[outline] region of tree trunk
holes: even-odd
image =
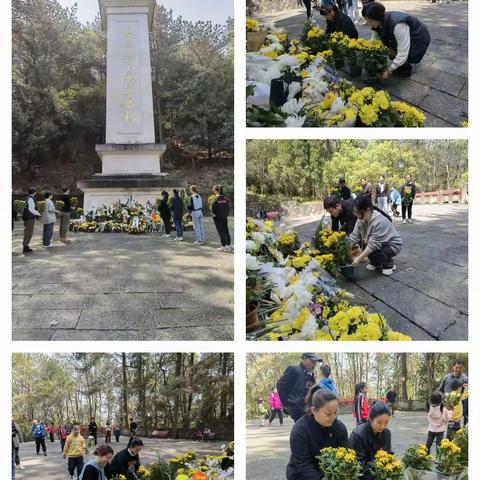
[[[180,395],[178,385],[174,397],[174,406],[172,422],[173,423],[174,439],[178,438],[178,425],[179,407]],[[176,353],[175,379],[177,383],[180,378],[182,365],[183,361],[183,353]]]
[[[407,381],[407,355],[406,353],[402,353],[398,355],[400,355],[401,365],[401,387],[402,387],[401,391],[402,397],[404,400],[408,400]]]
[[[126,353],[122,353],[122,392],[123,404],[125,427],[128,427],[129,423],[128,412],[128,408],[127,385],[127,368]]]

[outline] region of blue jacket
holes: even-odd
[[[337,394],[337,390],[335,385],[332,379],[330,378],[322,378],[318,383],[321,388],[324,388],[330,391],[336,395]]]
[[[40,423],[36,425],[32,425],[32,430],[31,428],[32,433],[35,438],[41,438],[45,437],[45,426],[42,424],[44,423]]]
[[[390,198],[392,204],[400,205],[401,203],[401,196],[398,190],[396,189],[394,189],[391,191]]]

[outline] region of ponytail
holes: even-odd
[[[317,410],[323,407],[328,403],[332,401],[338,401],[337,396],[330,391],[317,384],[311,387],[305,399],[305,403],[307,412],[313,407],[316,411]]]
[[[354,200],[354,208],[358,210],[359,211],[364,212],[370,209],[370,210],[379,212],[381,214],[385,217],[391,222],[392,222],[392,218],[382,210],[372,204],[371,199],[367,196],[361,196]]]

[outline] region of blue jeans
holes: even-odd
[[[379,208],[386,213],[387,213],[388,209],[388,197],[384,196],[385,197],[378,197],[377,200],[378,208]]]
[[[49,224],[44,224],[43,229],[43,245],[46,246],[50,245],[53,234],[54,227],[55,223],[51,223]]]
[[[177,237],[183,237],[183,226],[182,219],[180,218],[174,218],[174,220],[176,231]]]
[[[205,237],[203,225],[203,217],[201,213],[197,212],[192,212],[192,215],[193,223],[197,241],[203,243],[205,242]]]

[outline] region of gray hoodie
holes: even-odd
[[[381,249],[383,245],[387,245],[391,248],[395,255],[399,254],[403,242],[398,232],[391,221],[375,209],[369,222],[359,219],[357,221],[354,229],[348,238],[352,243],[364,245],[369,254]]]

